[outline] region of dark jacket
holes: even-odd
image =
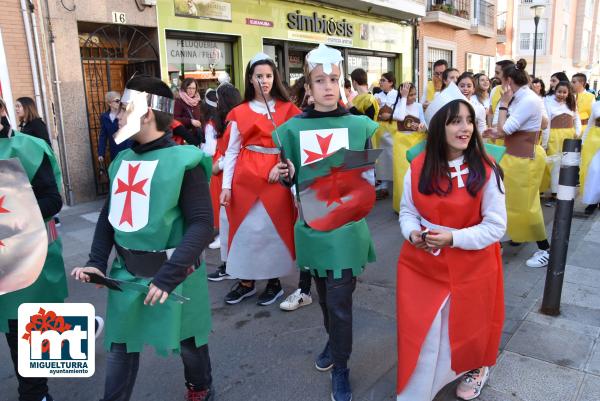
[[[98,140],[98,156],[105,157],[106,146],[108,141],[111,160],[114,160],[118,153],[123,150],[130,148],[132,145],[132,140],[127,140],[118,145],[114,140],[114,134],[118,131],[119,127],[117,117],[111,122],[109,110],[100,116],[101,129]]]
[[[183,124],[188,130],[194,128],[191,122],[192,117],[196,120],[200,121],[201,117],[200,102],[196,107],[192,107],[188,105],[180,98],[175,100],[174,109],[174,118]]]
[[[52,149],[52,146],[46,124],[44,123],[42,119],[38,117],[25,124],[21,123],[19,126],[19,131],[26,134],[42,139],[48,143],[48,144]]]

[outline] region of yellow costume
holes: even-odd
[[[352,101],[352,106],[350,109],[351,114],[354,108],[360,115],[366,115],[371,117],[369,109],[373,108],[373,119],[376,119],[377,115],[379,114],[380,106],[376,99],[374,95],[370,93],[364,93],[356,96]]]
[[[393,153],[394,162],[393,179],[394,183],[393,190],[393,207],[396,212],[399,212],[400,208],[400,202],[402,198],[404,185],[404,177],[410,165],[406,156],[406,152],[415,145],[425,140],[427,136],[425,132],[421,132],[413,130],[403,130],[398,132],[398,134],[394,136]],[[407,116],[403,121],[399,121],[398,125],[402,126],[409,121],[413,121],[418,124],[420,120],[413,116]]]
[[[380,105],[380,109],[377,115],[377,120],[381,127],[373,137],[372,143],[374,148],[379,148],[383,150],[376,164],[376,179],[383,181],[393,181],[393,146],[394,138],[397,133],[397,122],[392,118],[397,105],[399,95],[398,91],[394,89],[387,93],[382,92],[375,95]],[[385,120],[380,116],[386,112],[392,115]]]
[[[581,120],[582,128],[582,133],[585,130],[592,112],[592,106],[595,101],[594,95],[586,91],[583,92],[576,95],[577,101],[577,109]]]
[[[491,115],[494,116],[502,96],[504,92],[501,85],[496,85],[498,86],[494,87],[491,93]],[[502,139],[493,139],[492,138],[491,143],[501,146],[504,146],[504,140]]]
[[[522,133],[516,132],[505,139],[507,151],[500,164],[504,172],[504,179],[508,225],[507,232],[511,239],[516,242],[522,242],[541,241],[547,239],[545,228],[539,195],[539,190],[546,165],[546,154],[543,148],[537,144],[537,132]],[[516,137],[526,135],[534,139],[530,146],[534,153],[533,158],[528,157],[513,151],[512,142]]]
[[[583,142],[581,155],[580,174],[580,193],[584,194],[584,186],[588,170],[592,159],[597,152],[600,151],[600,101],[593,104],[593,108],[590,113],[590,117],[587,129],[586,130],[583,135]]]

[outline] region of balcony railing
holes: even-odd
[[[483,0],[476,0],[474,4],[475,8],[475,20],[473,21],[474,25],[478,25],[483,28],[492,29],[494,28],[495,11],[495,7],[493,4]]]
[[[497,35],[506,35],[506,22],[507,12],[505,11],[497,15]]]
[[[460,18],[469,19],[470,0],[430,0],[428,7],[428,11],[440,11]]]

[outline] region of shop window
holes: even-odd
[[[232,42],[214,40],[202,37],[201,35],[185,38],[167,37],[166,41],[167,55],[170,82],[173,87],[179,86],[181,79],[190,77],[198,79],[198,88],[202,90],[218,86],[218,79],[220,75],[227,74],[233,78],[233,65]]]
[[[358,68],[364,69],[367,73],[369,86],[372,86],[373,84],[378,82],[382,74],[388,72],[394,72],[394,58],[390,57],[386,57],[352,54],[351,52],[348,57],[348,65],[347,67],[348,75],[354,70]]]
[[[472,53],[466,53],[466,71],[470,72],[474,74],[479,73],[483,73],[489,76],[493,76],[494,72],[495,62],[495,57],[491,56],[484,55]]]
[[[430,47],[428,48],[427,65],[427,79],[430,80],[432,79],[433,65],[436,61],[442,59],[447,61],[450,67],[452,67],[452,63],[453,55],[452,50],[443,49],[439,48]]]

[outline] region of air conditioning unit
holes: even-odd
[[[157,1],[155,0],[141,0],[140,3],[145,6],[156,6]]]

